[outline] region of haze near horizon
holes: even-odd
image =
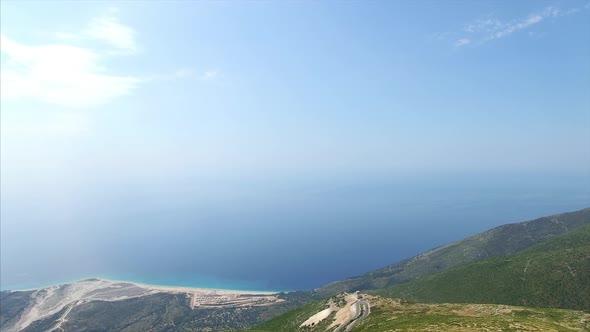
[[[587,1],[443,2],[17,2],[0,2],[1,106],[1,289],[29,288],[91,276],[100,276],[165,284],[248,289],[307,289],[384,266],[431,248],[498,225],[588,207],[590,193],[590,5]]]

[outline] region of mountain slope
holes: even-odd
[[[590,314],[579,311],[555,309],[527,308],[503,305],[485,304],[423,304],[411,303],[375,296],[363,295],[371,307],[370,314],[351,330],[355,332],[416,331],[587,331],[590,327]],[[306,305],[264,323],[248,331],[253,332],[313,332],[334,331],[328,328],[334,318],[333,314],[317,325],[308,327],[300,327],[302,323],[324,309],[329,307],[331,301],[325,300]]]
[[[20,317],[30,304],[32,300],[32,295],[35,291],[28,291],[10,292],[2,291],[0,294],[0,330],[3,330],[7,327],[16,324]]]
[[[343,292],[349,292],[359,290],[372,290],[381,289],[429,275],[468,263],[488,258],[513,254],[536,244],[564,233],[583,224],[590,222],[590,208],[579,211],[555,215],[519,223],[503,225],[467,238],[463,240],[436,248],[406,260],[363,275],[335,282],[316,289],[314,293],[320,297],[328,297]]]
[[[471,263],[384,290],[380,294],[392,297],[400,297],[423,302],[484,303],[497,303],[517,305],[579,309],[590,311],[590,224],[585,224],[565,234],[546,241],[513,255],[493,258]]]

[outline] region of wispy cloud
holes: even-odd
[[[203,73],[202,78],[205,80],[212,80],[218,77],[219,73],[217,70],[208,70]]]
[[[87,107],[103,104],[116,98],[132,93],[144,80],[136,76],[113,74],[105,67],[105,55],[128,54],[134,53],[137,49],[134,30],[119,23],[116,17],[112,15],[92,19],[87,28],[78,34],[62,34],[59,43],[47,43],[35,45],[29,45],[16,41],[5,35],[1,34],[0,49],[5,56],[0,74],[1,98],[32,98],[43,102],[70,107]],[[109,48],[106,51],[96,45],[89,47],[76,46],[74,40],[91,39],[105,42]]]
[[[32,44],[19,42],[1,33],[0,50],[2,54],[2,69],[0,73],[0,96],[4,99],[28,98],[52,104],[73,108],[91,107],[107,103],[117,98],[131,94],[142,84],[155,81],[183,79],[192,77],[204,80],[218,79],[219,71],[210,69],[200,74],[190,67],[178,68],[174,73],[138,76],[115,73],[108,66],[108,61],[115,57],[137,55],[140,49],[136,40],[137,33],[134,29],[120,22],[116,9],[110,9],[107,14],[93,18],[77,33],[65,32],[49,33],[54,39],[43,43]]]
[[[136,39],[136,30],[119,22],[119,19],[116,15],[118,10],[111,8],[108,14],[91,19],[85,28],[77,33],[59,32],[54,35],[59,39],[65,41],[99,41],[104,43],[108,46],[112,48],[111,53],[124,54],[135,54],[138,50]]]
[[[183,78],[190,77],[194,75],[194,70],[191,68],[187,67],[183,67],[176,70],[173,75],[174,78]]]
[[[82,33],[88,37],[103,41],[115,47],[120,50],[135,53],[137,50],[137,45],[135,39],[135,31],[131,28],[122,24],[118,21],[117,17],[112,15],[108,16],[93,19],[89,24],[88,28]]]
[[[454,45],[457,47],[459,47],[467,45],[471,43],[471,40],[467,38],[462,38],[455,41]]]
[[[491,19],[480,19],[475,21],[468,24],[464,27],[464,31],[470,33],[487,32],[494,31],[501,28],[505,24],[500,21],[496,19]]]
[[[552,18],[560,16],[563,14],[560,9],[553,7],[546,7],[542,12],[530,14],[527,18],[514,22],[504,24],[500,23],[496,28],[491,30],[491,34],[488,39],[497,39],[502,38],[508,36],[513,33],[520,30],[526,29],[534,25],[539,23],[548,18]]]
[[[2,35],[0,43],[2,53],[7,54],[7,61],[3,63],[0,78],[1,89],[0,93],[2,98],[9,98],[30,97],[44,102],[71,107],[84,107],[102,104],[118,97],[130,94],[143,81],[139,78],[133,76],[115,75],[107,74],[105,68],[100,65],[101,56],[92,49],[63,44],[51,44],[31,46],[22,44]]]
[[[463,30],[464,36],[454,40],[453,45],[459,47],[471,44],[476,45],[507,37],[519,31],[527,29],[549,19],[557,18],[574,14],[590,8],[587,4],[586,6],[577,8],[572,8],[565,10],[552,6],[547,7],[540,11],[532,13],[521,19],[515,20],[505,21],[495,18],[478,19],[466,25]]]

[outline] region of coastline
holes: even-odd
[[[219,308],[243,308],[268,306],[286,301],[275,292],[269,291],[235,290],[213,288],[191,287],[157,285],[121,280],[116,280],[92,277],[68,283],[57,284],[49,287],[24,290],[10,290],[8,295],[23,291],[30,292],[24,311],[18,318],[7,330],[16,332],[24,329],[34,322],[51,317],[65,310],[60,319],[62,323],[74,307],[81,306],[93,301],[116,302],[139,298],[156,296],[157,301],[173,299],[181,304],[185,304],[192,310]],[[19,294],[15,295],[20,298]]]
[[[114,280],[99,278],[95,278],[103,281],[127,283],[135,285],[142,288],[163,292],[175,292],[179,293],[194,292],[214,292],[220,294],[229,294],[252,295],[272,295],[280,293],[285,291],[268,291],[250,290],[228,289],[217,288],[195,287],[180,286],[166,285],[158,285],[148,284],[122,280]]]
[[[227,288],[207,287],[176,285],[171,285],[155,284],[143,282],[139,282],[117,278],[93,277],[84,277],[84,278],[63,282],[58,282],[37,287],[29,287],[9,289],[0,289],[1,292],[33,291],[83,282],[84,281],[97,280],[112,283],[125,283],[149,290],[160,292],[175,293],[199,292],[206,293],[229,294],[252,295],[272,295],[282,293],[287,293],[292,291],[278,290],[264,290],[242,289]]]

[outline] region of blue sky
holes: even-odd
[[[333,248],[343,250],[338,236],[328,242],[324,234],[356,237],[358,219],[370,224],[372,251],[388,253],[350,267],[338,261],[329,266],[317,252],[317,273],[327,281],[359,273],[495,225],[582,207],[588,202],[590,175],[590,1],[493,1],[221,2],[159,1],[97,2],[1,1],[0,86],[1,130],[2,268],[16,276],[29,273],[31,265],[47,272],[67,256],[71,267],[93,264],[112,266],[123,250],[142,258],[145,250],[156,255],[159,247],[145,247],[144,237],[178,245],[185,254],[195,248],[191,234],[207,239],[201,246],[225,233],[228,246],[217,254],[239,266],[252,261],[232,253],[281,253],[285,233],[301,235],[333,257]],[[308,261],[294,254],[292,270],[283,270],[286,279],[302,274]],[[314,246],[287,239],[295,250],[305,254]],[[285,258],[269,257],[256,263],[272,267]],[[238,272],[211,265],[230,277]],[[107,248],[112,256],[97,254]],[[188,239],[180,245],[179,234]],[[322,231],[310,235],[308,228]],[[264,238],[253,241],[259,231]],[[46,248],[40,256],[37,245]]]
[[[590,4],[584,1],[458,2],[177,2],[62,2],[2,2],[2,99],[3,167],[7,172],[69,174],[76,170],[109,169],[109,175],[181,173],[332,171],[526,171],[585,172],[590,164],[590,19]]]

